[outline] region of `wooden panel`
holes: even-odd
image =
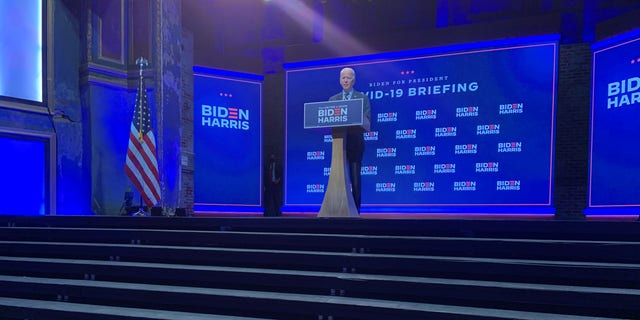
[[[98,48],[98,54],[99,58],[113,61],[119,63],[124,63],[124,0],[100,0],[93,3],[94,12],[97,20]]]

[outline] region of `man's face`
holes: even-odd
[[[340,83],[342,87],[345,92],[349,92],[352,89],[355,82],[355,75],[353,71],[348,69],[346,69],[341,71],[340,76]]]

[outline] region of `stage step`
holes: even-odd
[[[0,313],[2,319],[13,320],[58,320],[63,319],[86,320],[109,320],[132,319],[181,320],[270,320],[267,318],[241,317],[229,316],[217,314],[202,314],[187,312],[180,312],[163,310],[119,307],[52,301],[0,297]]]
[[[124,283],[157,284],[206,288],[251,290],[278,293],[292,293],[379,299],[393,301],[438,303],[463,306],[502,308],[517,310],[574,314],[630,316],[638,309],[637,303],[640,299],[640,290],[629,289],[500,282],[435,278],[336,273],[287,270],[225,267],[81,260],[0,257],[0,274],[21,277],[34,277],[79,280],[113,281]],[[507,306],[503,305],[505,301],[513,301]]]
[[[0,241],[35,241],[81,243],[104,243],[181,246],[266,249],[384,254],[424,255],[549,260],[614,262],[623,263],[640,263],[640,241],[608,241],[486,238],[454,237],[403,236],[343,234],[311,234],[299,233],[265,232],[211,231],[148,229],[63,228],[43,227],[0,227]]]
[[[22,291],[27,294],[37,290],[40,294],[40,300],[54,299],[69,303],[106,306],[113,305],[129,308],[184,312],[188,310],[197,314],[224,314],[243,313],[250,318],[253,314],[278,319],[353,319],[401,319],[405,320],[420,319],[581,319],[614,319],[603,317],[595,318],[591,317],[538,312],[531,312],[422,303],[416,303],[385,300],[299,294],[279,293],[225,289],[218,289],[96,281],[0,276],[0,287],[4,296],[8,288],[20,288],[11,290],[18,297]]]
[[[114,218],[86,217],[54,219],[50,217],[12,218],[0,217],[0,254],[0,297],[65,304],[189,313],[195,315],[219,315],[265,319],[357,320],[362,319],[568,319],[640,319],[640,224],[603,224],[545,223],[524,221],[419,221],[377,221],[357,219],[221,219],[130,217]],[[0,305],[0,311],[8,310],[18,319],[37,319],[27,314],[54,314],[55,308],[33,309]],[[41,319],[88,319],[90,314],[71,312]]]
[[[640,289],[639,264],[548,260],[438,256],[350,253],[311,251],[224,248],[208,247],[160,246],[121,244],[10,241],[0,241],[0,255],[5,256],[95,260],[204,265],[298,270],[409,276],[453,278],[475,280],[519,282],[572,285],[630,288]]]
[[[640,223],[609,221],[496,220],[395,219],[364,219],[342,218],[321,219],[280,217],[274,218],[241,218],[165,217],[90,216],[14,216],[0,215],[0,226],[16,227],[95,228],[122,229],[154,229],[179,230],[273,232],[323,234],[395,235],[411,236],[524,239],[631,241],[640,242]]]

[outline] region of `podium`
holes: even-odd
[[[356,131],[362,133],[369,128],[369,120],[363,116],[363,99],[352,99],[350,100],[343,100],[316,102],[304,103],[304,129],[331,128],[332,136],[332,153],[329,180],[318,217],[359,217],[350,187],[350,182],[346,152],[346,137],[348,132]]]

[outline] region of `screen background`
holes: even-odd
[[[640,132],[638,128],[640,116],[640,50],[640,29],[597,43],[593,45],[592,121],[591,128],[590,173],[589,208],[610,208],[617,207],[620,211],[627,207],[640,206],[640,170],[638,170],[638,159],[640,159],[640,148],[637,147],[640,140]],[[633,92],[620,93],[608,96],[609,86],[633,78],[637,78],[632,83]],[[622,103],[623,96],[630,98],[629,103]],[[622,104],[618,108],[615,105],[616,98]],[[635,104],[633,100],[634,93],[637,97]],[[610,98],[614,104],[609,108]]]
[[[537,206],[548,207],[552,205],[551,193],[557,49],[557,41],[536,41],[522,39],[508,44],[479,44],[465,48],[439,48],[418,52],[394,53],[391,58],[376,56],[356,57],[346,61],[322,61],[286,65],[285,210],[317,210],[323,199],[331,158],[330,130],[303,130],[303,106],[305,102],[324,101],[341,90],[339,83],[339,72],[343,66],[353,67],[357,72],[355,89],[369,94],[371,101],[371,133],[365,134],[366,146],[363,162],[362,193],[363,211],[411,210],[416,208],[423,211],[477,210],[502,211],[503,206]],[[419,94],[419,89],[447,84],[466,84],[469,88],[471,83],[478,83],[476,91]],[[498,152],[498,143],[518,143],[521,152]],[[478,134],[478,126],[500,129],[498,134]],[[498,172],[476,172],[476,166],[494,166],[497,162]],[[478,151],[470,154],[456,154],[455,150],[470,145]],[[436,173],[435,167],[456,169],[454,173]],[[500,114],[501,105],[507,109],[514,103],[514,113]],[[455,132],[456,136],[436,136],[441,131]],[[498,183],[507,184],[509,190],[497,190]],[[464,110],[471,110],[471,116],[460,116]],[[426,155],[422,151],[434,149],[436,154]]]

